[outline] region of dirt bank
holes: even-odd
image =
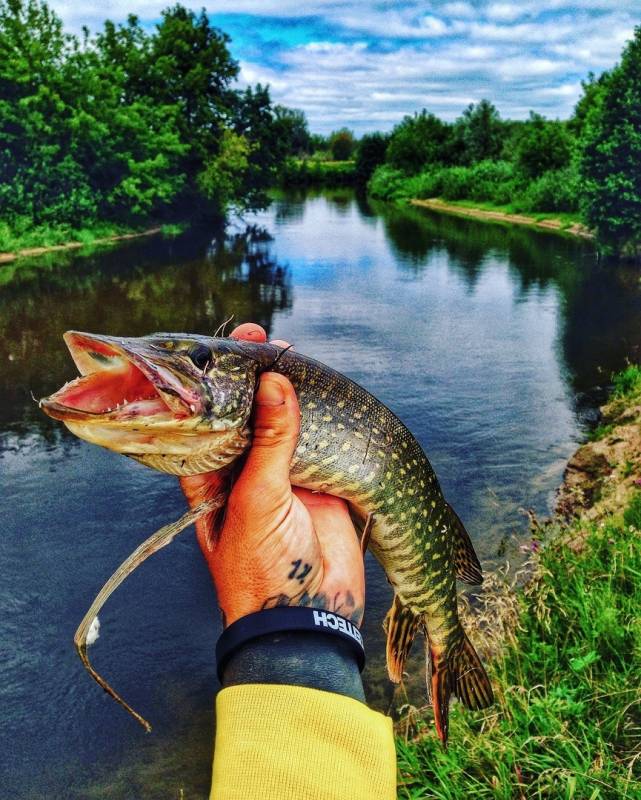
[[[595,432],[596,438],[580,447],[568,462],[564,476],[564,480],[558,494],[557,513],[566,518],[580,516],[587,520],[595,520],[617,512],[627,505],[632,494],[641,484],[641,400],[632,401],[621,398],[613,400],[603,407],[601,424]]]
[[[523,225],[540,229],[562,233],[593,240],[593,234],[584,226],[578,223],[568,225],[561,220],[552,218],[546,219],[538,219],[532,216],[495,211],[470,206],[456,205],[437,199],[414,199],[409,202],[416,206],[428,208],[436,211],[464,217],[497,222]]]

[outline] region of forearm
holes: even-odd
[[[341,640],[324,634],[290,632],[262,637],[249,642],[230,658],[223,675],[223,688],[217,699],[217,728],[211,800],[272,800],[312,798],[316,800],[392,800],[395,796],[396,763],[391,720],[366,706],[359,672],[353,654]]]

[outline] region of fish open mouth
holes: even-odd
[[[40,401],[41,408],[50,416],[63,421],[76,420],[129,424],[141,418],[153,418],[155,422],[170,421],[188,417],[197,411],[197,398],[155,359],[151,359],[127,346],[127,340],[70,331],[63,336],[73,359],[81,374],[49,397]]]

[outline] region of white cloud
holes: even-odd
[[[298,45],[288,45],[285,31],[281,43],[262,56],[259,37],[249,50],[232,41],[231,50],[241,63],[240,84],[269,83],[274,101],[305,110],[313,130],[325,132],[346,124],[359,131],[389,128],[407,114],[425,107],[447,119],[453,119],[470,103],[488,97],[505,117],[524,118],[531,108],[552,117],[569,115],[581,92],[580,82],[590,70],[597,72],[613,66],[641,18],[639,0],[503,0],[398,0],[392,3],[375,0],[234,0],[181,0],[197,10],[203,3],[210,14],[241,13],[270,17],[270,38],[282,19],[300,19],[308,35],[315,25],[319,35]],[[130,12],[139,15],[144,23],[152,24],[173,0],[111,0],[89,7],[61,0],[51,0],[52,5],[76,31],[85,23],[95,30],[107,17],[122,22]]]

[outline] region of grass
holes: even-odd
[[[616,427],[614,423],[608,423],[604,424],[600,424],[595,428],[588,434],[588,439],[591,441],[598,441],[605,438],[611,434],[615,427]]]
[[[177,237],[183,233],[186,229],[187,225],[183,223],[172,223],[168,224],[161,225],[161,232],[163,236],[169,238],[173,238]]]
[[[27,218],[17,218],[10,224],[0,221],[0,253],[8,252],[12,253],[31,248],[45,248],[75,242],[90,245],[97,241],[123,235],[142,232],[155,225],[151,222],[135,226],[106,222],[97,222],[87,226],[75,227],[67,224],[45,225],[34,226]],[[161,226],[161,235],[172,238],[180,235],[188,226],[184,223],[168,223]]]
[[[580,213],[553,211],[555,212],[526,211],[524,212],[520,206],[509,203],[507,204],[499,204],[488,201],[464,200],[443,200],[449,204],[466,208],[472,208],[490,211],[495,211],[510,214],[524,214],[539,222],[552,219],[560,221],[563,228],[568,228],[576,224],[582,224]]]
[[[81,242],[85,244],[90,244],[96,240],[132,232],[131,227],[105,222],[92,224],[91,226],[77,228],[66,224],[34,226],[23,219],[13,220],[11,226],[6,222],[0,222],[0,252],[15,252],[23,249],[39,247],[49,247],[74,242]]]
[[[403,202],[412,199],[436,199],[460,207],[531,216],[534,221],[558,221],[562,231],[582,221],[578,209],[573,175],[567,170],[545,173],[540,178],[527,180],[508,162],[484,161],[468,167],[442,167],[434,166],[414,175],[407,175],[386,165],[378,167],[368,183],[368,191],[372,196],[385,200]]]
[[[453,707],[449,749],[443,750],[425,722],[419,722],[415,737],[397,739],[400,782],[399,797],[441,800],[551,798],[558,800],[623,800],[641,797],[641,564],[641,492],[636,495],[620,519],[550,529],[551,539],[538,556],[535,574],[521,594],[519,621],[500,655],[494,659],[491,670],[497,696],[494,707],[474,714]]]
[[[634,489],[621,513],[598,519],[577,519],[570,523],[555,521],[540,529],[544,541],[525,570],[530,576],[522,590],[515,590],[497,576],[490,575],[475,613],[476,641],[488,661],[497,699],[494,706],[482,712],[470,713],[456,705],[452,707],[449,749],[443,750],[424,714],[415,711],[397,726],[405,734],[397,736],[399,797],[408,799],[461,800],[639,800],[641,796],[641,504],[641,489]],[[627,417],[641,398],[641,367],[631,365],[613,377],[613,391],[608,413],[615,407]],[[621,462],[623,479],[633,474],[631,462]],[[615,427],[603,425],[599,437]]]
[[[312,158],[306,159],[294,159],[287,161],[281,172],[280,179],[281,186],[340,186],[353,184],[355,180],[355,162],[350,160],[346,161],[321,160]]]
[[[613,376],[613,382],[614,386],[613,395],[615,399],[623,398],[634,399],[641,397],[641,369],[638,365],[630,364],[626,369]]]

